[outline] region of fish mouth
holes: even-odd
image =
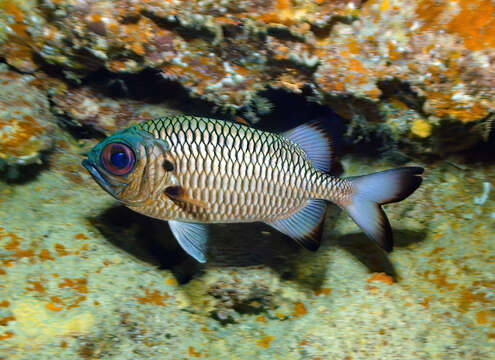
[[[123,199],[119,198],[119,196],[125,188],[127,184],[119,182],[108,177],[105,172],[101,170],[96,166],[88,159],[84,159],[82,162],[82,166],[86,168],[96,182],[108,193],[117,200],[128,206],[132,206],[139,207],[149,199],[134,201],[127,199]]]
[[[119,200],[116,196],[115,192],[112,187],[112,185],[102,172],[100,172],[96,166],[91,163],[88,159],[84,159],[82,162],[82,166],[86,168],[96,182],[106,191],[111,195],[118,200]]]

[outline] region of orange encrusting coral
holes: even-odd
[[[296,317],[302,316],[307,314],[307,310],[305,306],[302,302],[296,302],[294,308],[294,310],[292,314],[295,318]]]
[[[82,294],[87,294],[88,292],[87,283],[87,279],[85,278],[76,278],[72,279],[68,278],[64,278],[62,282],[58,284],[59,289],[60,288],[71,288],[76,291]]]
[[[7,316],[3,318],[0,318],[0,326],[4,326],[8,325],[9,322],[14,321],[15,321],[15,317],[13,316]]]
[[[65,256],[70,254],[67,250],[66,252],[65,246],[59,243],[56,243],[54,246],[56,252],[59,257]]]
[[[381,272],[379,273],[373,273],[371,277],[368,278],[367,282],[379,281],[389,285],[392,285],[394,282],[393,278],[391,276]]]
[[[332,289],[328,288],[322,288],[314,290],[314,292],[315,296],[319,296],[323,294],[323,295],[327,296],[330,295]]]
[[[2,81],[2,92],[0,96],[0,158],[10,164],[27,164],[39,161],[41,152],[51,147],[52,140],[47,133],[54,128],[52,121],[52,115],[49,111],[49,103],[44,93],[38,88],[32,84],[35,78],[29,75],[23,75],[2,67],[0,71],[0,81]]]
[[[36,123],[32,117],[28,115],[24,115],[21,119],[15,118],[0,120],[0,157],[4,157],[13,156],[17,157],[37,151],[39,147],[39,143],[36,137],[43,133],[42,128]]]
[[[42,261],[53,260],[56,258],[52,257],[48,249],[41,249],[38,256]]]
[[[452,94],[444,90],[436,91],[432,91],[426,90],[427,98],[428,98],[427,105],[428,112],[441,118],[446,118],[457,119],[463,122],[469,122],[481,119],[485,117],[490,113],[490,109],[481,103],[475,102],[467,102],[463,104],[456,101],[452,100]]]
[[[161,67],[162,75],[166,78],[177,79],[187,87],[194,88],[197,95],[215,98],[222,97],[227,100],[232,104],[242,105],[246,100],[250,93],[243,93],[243,89],[248,89],[253,86],[263,78],[262,74],[255,70],[251,70],[233,63],[229,63],[215,57],[206,56],[198,53],[193,56],[185,55],[181,58],[182,65],[170,64],[165,64]]]
[[[33,49],[35,46],[28,31],[27,32],[28,27],[24,20],[30,16],[15,2],[2,0],[0,3],[0,9],[10,20],[8,24],[9,32],[7,32],[7,38],[5,44],[2,45],[3,49],[3,53],[2,56],[6,59],[7,63],[18,68],[23,71],[30,72],[35,71],[38,67],[33,60]]]
[[[14,335],[14,333],[10,331],[5,332],[3,335],[0,335],[0,340],[5,340],[13,337]]]
[[[44,306],[49,310],[55,312],[59,312],[64,308],[61,306],[59,306],[52,303],[48,303]]]
[[[40,282],[42,281],[28,281],[28,283],[33,287],[29,288],[26,288],[26,290],[31,291],[35,291],[41,294],[42,294],[46,293],[46,289],[44,285]]]
[[[194,347],[190,346],[188,348],[188,352],[189,356],[195,357],[197,358],[201,357],[201,352],[199,352],[195,351]]]
[[[136,298],[140,303],[145,304],[145,303],[162,306],[164,306],[167,304],[163,301],[169,297],[166,293],[161,294],[159,290],[154,290],[144,289],[145,291],[145,295],[136,297]]]
[[[441,0],[443,1],[425,0],[418,3],[417,13],[422,20],[424,28],[439,29],[445,29],[450,33],[461,37],[466,48],[470,50],[475,51],[491,48],[495,48],[495,4],[489,0],[458,0],[454,2],[456,6],[452,6],[453,1]]]
[[[179,82],[194,95],[212,102],[221,108],[235,110],[249,105],[256,93],[270,86],[297,93],[308,87],[315,89],[318,100],[337,107],[342,98],[368,102],[379,108],[384,96],[383,83],[398,82],[408,85],[420,104],[409,109],[431,126],[411,129],[409,125],[392,129],[396,138],[427,145],[441,135],[440,125],[450,120],[467,123],[484,119],[495,111],[494,90],[495,76],[491,68],[495,37],[495,4],[489,0],[421,0],[414,2],[399,0],[300,0],[243,1],[230,4],[192,0],[163,1],[149,0],[131,4],[106,0],[71,6],[67,0],[37,16],[48,18],[56,10],[68,14],[55,23],[44,20],[34,25],[20,3],[1,2],[9,19],[9,25],[19,38],[27,37],[27,47],[14,58],[23,59],[35,50],[47,62],[61,65],[76,79],[103,67],[113,72],[137,73],[150,67],[165,78]],[[103,117],[66,106],[66,111],[78,120],[83,119],[96,126]],[[382,107],[378,114],[365,120],[380,121],[389,127],[392,116],[387,107]],[[113,118],[112,131],[122,126],[121,115]],[[119,111],[124,119],[124,110],[98,108],[108,114]],[[338,113],[350,117],[356,114],[352,111],[336,109]],[[73,92],[62,92],[62,97],[70,98]],[[365,114],[367,109],[357,109]]]
[[[266,349],[270,347],[271,343],[275,338],[272,336],[265,336],[257,341],[257,345]]]

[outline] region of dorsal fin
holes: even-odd
[[[325,172],[329,172],[330,168],[332,153],[332,142],[326,130],[320,121],[316,120],[299,126],[293,129],[287,131],[281,134],[298,145],[304,150],[308,157],[312,162],[314,167]]]

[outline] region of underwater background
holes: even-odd
[[[494,0],[215,0],[96,0],[0,0],[0,359],[494,359],[495,349],[495,4]],[[235,121],[239,116],[257,128],[278,132],[320,118],[330,127],[338,155],[332,165],[332,173],[341,176],[360,175],[398,166],[419,165],[426,169],[422,186],[407,200],[385,207],[394,231],[395,249],[389,255],[369,240],[337,206],[328,205],[321,249],[311,253],[264,224],[213,225],[207,264],[201,266],[181,250],[166,223],[133,213],[103,191],[80,164],[86,153],[107,135],[137,122],[169,114],[183,113]]]

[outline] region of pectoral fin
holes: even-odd
[[[173,201],[177,203],[188,204],[199,207],[204,209],[208,209],[208,205],[204,202],[200,200],[193,199],[187,195],[185,190],[182,186],[178,185],[174,185],[166,187],[163,193]]]
[[[178,242],[185,251],[199,262],[204,263],[206,262],[206,258],[208,235],[206,226],[198,223],[191,223],[169,220],[168,222],[171,230]]]

